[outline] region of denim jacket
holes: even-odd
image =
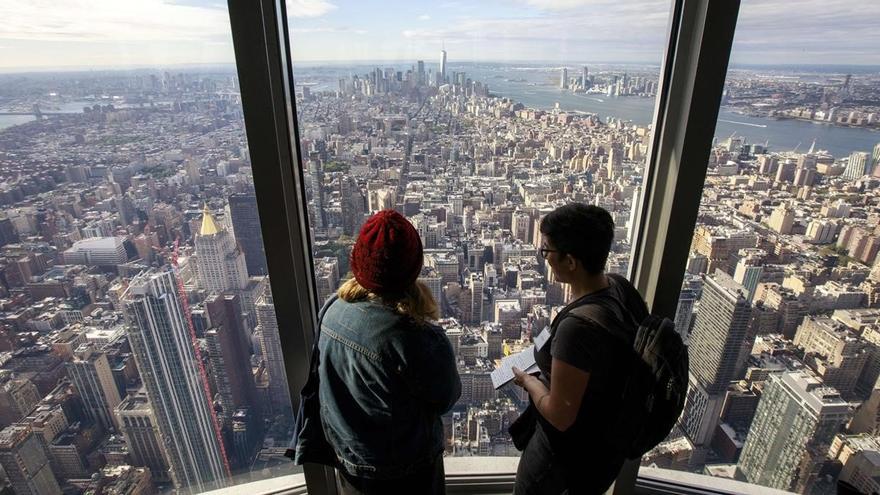
[[[409,318],[398,314],[378,301],[347,302],[339,299],[329,307],[322,323],[320,340],[319,393],[322,423],[328,441],[335,451],[342,468],[352,475],[365,478],[384,479],[402,477],[434,461],[443,451],[443,428],[440,416],[454,405],[461,393],[461,385],[452,348],[443,330],[434,325],[418,325]]]

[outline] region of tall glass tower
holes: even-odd
[[[128,323],[127,332],[135,359],[156,417],[162,442],[167,452],[173,477],[178,488],[200,492],[224,486],[228,472],[223,457],[223,448],[206,392],[206,386],[197,360],[172,271],[151,271],[140,274],[133,278],[122,298]]]
[[[748,354],[744,349],[750,350],[754,336],[748,333],[751,311],[751,305],[747,297],[747,289],[733,280],[730,276],[719,270],[714,275],[706,277],[699,310],[696,317],[691,344],[691,370],[699,382],[711,393],[724,392],[731,381],[737,378],[736,374]]]
[[[842,399],[836,389],[824,385],[819,378],[806,371],[798,371],[770,375],[759,403],[753,424],[749,431],[738,465],[749,482],[783,490],[794,490],[800,493],[814,484],[831,442],[840,429],[851,418],[851,405]]]
[[[715,274],[705,277],[703,291],[690,342],[691,363],[689,377],[689,388],[684,410],[679,422],[691,442],[699,448],[708,444],[716,428],[725,392],[730,382],[736,378],[749,354],[754,338],[750,331],[751,308],[746,289],[721,270],[717,270]],[[699,459],[702,451],[693,458]]]

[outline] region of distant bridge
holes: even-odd
[[[34,103],[30,111],[0,111],[0,115],[32,115],[38,119],[42,118],[43,116],[58,115],[62,115],[66,112],[46,112],[41,109],[39,103]]]
[[[0,115],[28,115],[37,117],[41,116],[56,115],[64,115],[70,112],[0,112]]]

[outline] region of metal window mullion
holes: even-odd
[[[681,0],[682,5],[676,45],[671,62],[668,99],[663,120],[657,127],[659,138],[653,151],[653,168],[643,211],[643,219],[636,241],[640,255],[633,271],[633,281],[645,297],[654,313],[670,317],[674,316],[701,197],[730,54],[740,0]]]
[[[679,17],[672,22],[673,29],[663,75],[668,77],[662,90],[667,99],[658,109],[655,124],[655,142],[649,158],[640,221],[634,241],[631,279],[643,295],[654,314],[674,318],[701,198],[738,15],[740,0],[677,0],[674,9],[679,9]],[[634,493],[639,463],[637,459],[625,465],[615,485],[614,495]]]
[[[284,117],[289,126],[285,135],[293,158],[290,162],[288,185],[293,187],[289,198],[298,213],[296,224],[296,241],[299,248],[298,258],[302,272],[297,276],[301,287],[308,286],[308,294],[300,299],[300,303],[311,318],[311,325],[304,326],[304,349],[310,349],[313,343],[317,321],[316,284],[313,269],[314,264],[308,225],[308,207],[305,190],[304,167],[299,153],[300,146],[299,122],[297,117],[292,57],[290,51],[292,44],[290,36],[286,0],[266,0],[274,4],[274,20],[279,42],[272,46],[278,50],[276,58],[281,64],[277,68],[279,76],[282,80],[280,96],[276,104],[285,110]],[[308,464],[303,467],[309,493],[316,495],[337,495],[336,474],[334,468],[313,464]],[[298,393],[307,378],[303,377],[301,382],[297,383],[295,391],[291,388],[291,397],[298,399]],[[307,369],[309,364],[308,357],[303,362]]]
[[[300,189],[301,181],[295,114],[295,101],[293,97],[284,0],[228,0],[230,18],[247,135],[260,221],[269,273],[288,385],[293,409],[298,406],[299,392],[308,375],[310,352],[316,320],[315,285],[312,273],[305,203]],[[310,494],[333,494],[332,470],[306,465],[305,473]]]
[[[651,193],[644,206],[644,221],[637,240],[641,255],[633,271],[633,281],[645,297],[654,313],[670,317],[674,316],[700,203],[727,70],[739,6],[739,0],[712,1],[708,0],[683,0],[676,47],[673,55],[668,99],[663,122],[658,125],[659,140],[652,154],[656,156],[650,187]]]
[[[628,273],[628,278],[635,283],[636,269],[640,262],[642,255],[642,246],[639,242],[643,235],[647,219],[647,209],[643,206],[650,201],[652,190],[650,186],[653,181],[657,168],[656,163],[662,134],[661,130],[666,121],[672,75],[672,71],[682,13],[683,0],[673,0],[670,9],[666,48],[661,64],[658,84],[658,88],[651,128],[651,142],[646,159],[643,175],[641,191],[636,209],[637,215],[631,220],[637,223],[631,243],[630,259]]]

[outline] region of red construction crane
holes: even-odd
[[[179,293],[181,303],[190,334],[195,357],[209,409],[220,452],[226,471],[228,477],[232,477],[231,469],[225,447],[216,413],[212,405],[213,401],[211,395],[207,373],[204,366],[199,346],[188,303],[188,299],[180,273],[178,262],[179,244],[179,238],[174,240],[174,248],[172,254],[172,266]]]

